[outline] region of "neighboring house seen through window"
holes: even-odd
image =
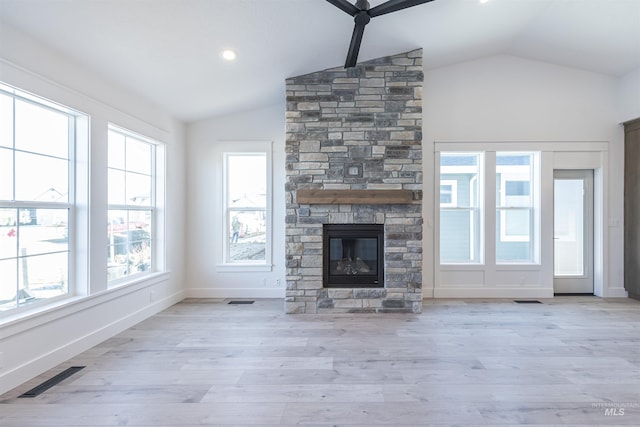
[[[457,207],[457,180],[440,180],[440,207]]]

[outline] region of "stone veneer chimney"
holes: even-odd
[[[422,88],[423,82],[422,53],[422,49],[361,63],[352,69],[335,68],[287,79],[286,84],[287,105],[286,114],[286,249],[287,283],[285,309],[287,313],[396,312],[420,312],[422,307]],[[323,224],[384,224],[384,288],[326,288],[323,284]],[[387,204],[356,204],[342,203],[338,198],[335,203],[298,203],[297,190],[406,190],[410,190],[413,197],[407,202]]]

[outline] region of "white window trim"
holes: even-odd
[[[224,141],[216,144],[217,179],[218,183],[217,188],[218,201],[217,206],[221,207],[214,217],[220,219],[218,229],[213,231],[218,235],[219,246],[216,264],[216,271],[223,272],[268,272],[273,270],[272,258],[273,230],[272,224],[273,208],[272,204],[273,194],[272,149],[272,141]],[[265,260],[255,261],[229,262],[227,251],[227,231],[229,227],[227,213],[230,209],[227,205],[227,158],[228,154],[266,154],[266,180],[266,193],[265,222],[266,231]]]

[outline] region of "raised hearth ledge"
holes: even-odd
[[[301,204],[409,204],[421,199],[421,192],[410,190],[334,190],[308,189],[299,189],[296,193],[296,203]]]

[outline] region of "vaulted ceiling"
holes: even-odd
[[[285,78],[343,65],[354,23],[351,17],[324,0],[0,0],[0,25],[10,25],[84,67],[163,107],[179,119],[190,121],[276,103],[283,99]],[[424,47],[425,69],[436,68],[495,54],[509,54],[619,77],[640,68],[640,0],[490,0],[483,4],[478,0],[437,0],[375,19],[366,27],[359,60],[366,60]],[[235,62],[224,61],[219,53],[226,48],[233,48],[239,56]],[[384,0],[369,0],[373,8]]]

